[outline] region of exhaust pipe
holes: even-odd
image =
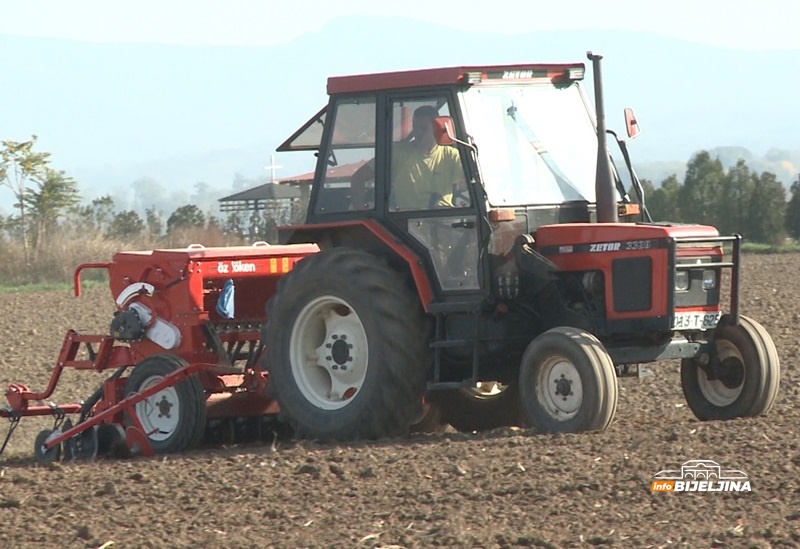
[[[618,218],[607,145],[602,80],[600,62],[603,55],[595,54],[590,51],[587,55],[588,59],[592,61],[594,85],[595,104],[597,123],[597,136],[598,142],[596,172],[596,186],[597,222],[602,223],[613,223],[618,222]]]

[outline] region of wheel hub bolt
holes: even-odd
[[[350,356],[349,347],[342,339],[333,344],[331,355],[334,362],[341,366],[353,358]]]
[[[561,379],[555,380],[556,386],[555,394],[563,397],[563,400],[566,400],[568,396],[572,395],[571,386],[571,381],[563,377]]]
[[[159,412],[158,417],[165,417],[170,418],[170,411],[173,405],[167,400],[165,396],[162,396],[162,398],[157,404]]]

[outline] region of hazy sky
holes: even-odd
[[[96,43],[122,42],[203,45],[271,46],[296,40],[292,48],[310,48],[309,55],[319,54],[319,63],[304,65],[301,70],[320,71],[337,45],[324,52],[315,37],[300,38],[318,31],[334,18],[366,15],[386,17],[375,25],[378,36],[414,41],[417,52],[426,52],[429,41],[443,53],[460,53],[458,44],[437,43],[426,27],[420,36],[395,36],[391,31],[406,32],[410,25],[393,25],[393,18],[415,19],[461,30],[511,34],[541,31],[611,30],[642,31],[642,40],[653,39],[653,33],[690,42],[734,50],[714,52],[727,62],[723,70],[757,54],[738,54],[744,50],[794,50],[783,58],[795,60],[800,51],[800,0],[675,0],[659,3],[646,0],[458,0],[449,3],[432,0],[285,0],[0,0],[0,34],[60,38]],[[112,180],[126,187],[142,174],[164,181],[182,177],[222,184],[224,169],[251,177],[262,174],[276,145],[324,101],[324,79],[327,68],[314,77],[318,87],[304,96],[310,103],[298,112],[274,112],[259,93],[242,108],[227,105],[224,79],[204,83],[207,95],[184,102],[179,93],[193,82],[205,82],[200,71],[168,80],[174,88],[154,95],[161,82],[132,79],[126,71],[109,70],[101,85],[82,91],[81,86],[95,84],[98,74],[82,79],[80,70],[96,66],[109,52],[89,51],[115,48],[71,48],[88,56],[87,66],[71,58],[69,80],[74,87],[57,94],[40,83],[57,69],[50,56],[33,54],[65,44],[36,44],[30,57],[41,62],[4,89],[7,98],[21,93],[23,108],[0,116],[0,137],[21,140],[34,133],[40,137],[39,149],[53,152],[53,166],[65,170],[88,187]],[[730,94],[714,85],[725,78],[685,55],[702,73],[694,83],[714,91],[716,101],[731,105],[732,118],[726,119],[719,108],[712,115],[702,110],[703,96],[687,98],[685,83],[655,78],[665,89],[650,94],[648,79],[635,78],[614,88],[625,92],[624,105],[609,92],[606,105],[635,106],[649,137],[637,142],[639,160],[685,160],[693,150],[725,145],[746,146],[755,151],[798,148],[794,119],[792,66],[771,71],[788,84],[773,90],[774,82]],[[635,42],[637,36],[627,34],[619,42],[622,52],[650,61],[648,44]],[[363,55],[350,57],[351,67],[385,52],[365,42]],[[309,171],[293,165],[295,154],[275,159],[283,168],[279,175]],[[757,131],[746,131],[746,140],[729,130],[742,127],[741,112],[751,113],[748,124],[757,125]],[[388,63],[397,68],[406,50],[397,49]],[[517,60],[525,55],[526,38],[515,44]],[[203,160],[201,165],[217,174],[213,177],[183,157]],[[0,211],[12,202],[0,187]],[[157,80],[160,74],[156,68],[140,74]],[[216,108],[207,112],[202,101],[216,102]],[[758,58],[781,59],[781,54],[766,53]],[[530,44],[531,52],[548,44]],[[15,51],[0,54],[13,61]],[[265,151],[254,161],[253,149]],[[354,40],[343,40],[348,47],[353,51]],[[667,157],[663,141],[673,148]],[[686,53],[694,48],[677,44]],[[482,44],[470,44],[474,48],[488,49]],[[667,98],[671,85],[679,87]],[[277,90],[270,100],[281,100]],[[624,55],[613,63],[625,64]],[[129,52],[132,59],[147,59]],[[151,137],[156,125],[159,138]],[[261,77],[246,80],[264,83]],[[684,63],[682,55],[672,63]],[[672,104],[675,96],[684,104]]]
[[[540,30],[617,29],[649,31],[700,43],[739,49],[800,49],[800,33],[797,28],[800,17],[800,3],[795,0],[677,0],[657,4],[649,1],[611,0],[550,0],[546,2],[531,0],[461,0],[457,2],[437,2],[429,0],[406,0],[391,3],[372,0],[225,0],[137,0],[133,2],[102,0],[3,0],[0,4],[0,33],[59,37],[98,42],[148,42],[194,44],[270,45],[291,40],[306,32],[317,30],[332,17],[362,14],[403,17],[437,22],[465,30],[484,30],[509,33]]]

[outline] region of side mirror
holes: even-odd
[[[628,138],[633,138],[637,136],[641,131],[641,130],[632,109],[630,108],[625,108],[624,111],[625,121],[627,132]]]
[[[454,123],[450,116],[439,116],[433,119],[433,128],[435,139],[438,145],[452,145],[456,142],[455,137]]]

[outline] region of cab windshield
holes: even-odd
[[[577,82],[565,87],[557,87],[549,82],[510,86],[473,86],[462,94],[467,130],[472,137],[477,148],[483,182],[490,204],[497,206],[562,204],[571,201],[595,202],[595,182],[597,151],[597,136],[594,123],[583,94]]]

